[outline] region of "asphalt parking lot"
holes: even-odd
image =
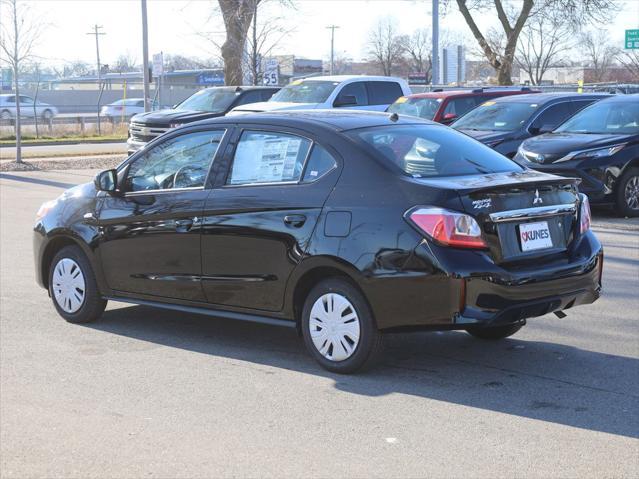
[[[372,372],[355,376],[338,376],[325,372],[308,356],[293,330],[111,303],[101,322],[83,326],[67,324],[57,315],[46,294],[34,282],[31,235],[34,214],[41,202],[56,197],[64,188],[93,178],[90,170],[0,173],[0,477],[5,478],[42,477],[156,477],[160,478],[247,477],[639,477],[639,221],[613,218],[604,210],[596,212],[593,227],[605,246],[604,296],[593,305],[572,309],[564,320],[551,315],[533,319],[515,337],[496,343],[480,341],[460,332],[389,335],[384,362]]]

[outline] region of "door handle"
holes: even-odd
[[[306,220],[306,216],[302,215],[288,215],[284,217],[284,223],[288,226],[299,228],[299,227],[303,226]]]
[[[180,220],[176,220],[175,223],[176,231],[181,232],[185,232],[190,230],[193,225],[193,220],[191,219],[184,219]]]

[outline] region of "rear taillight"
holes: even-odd
[[[432,207],[417,207],[408,211],[406,216],[412,224],[436,242],[443,245],[464,248],[487,248],[487,245],[481,236],[481,230],[479,225],[473,217],[465,214],[445,209]]]
[[[589,202],[588,198],[585,194],[580,194],[581,201],[580,212],[580,233],[582,234],[590,229],[591,221],[591,214]]]

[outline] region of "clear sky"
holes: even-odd
[[[296,28],[279,46],[276,54],[292,54],[308,58],[327,58],[330,50],[330,31],[325,28],[329,24],[339,25],[335,39],[335,51],[358,61],[366,55],[365,45],[368,32],[378,19],[388,16],[396,17],[401,33],[409,33],[417,28],[431,26],[431,0],[293,0],[294,8],[282,9],[278,1],[268,4],[263,16],[280,15],[285,17],[286,26]],[[101,63],[111,64],[121,54],[128,54],[141,63],[141,9],[139,0],[26,0],[32,13],[48,24],[35,50],[43,62],[59,65],[75,60],[95,62],[95,38],[86,34],[96,23],[103,26],[104,36],[100,37]],[[148,0],[149,40],[149,53],[161,52],[208,58],[215,55],[215,48],[197,32],[223,32],[220,14],[215,12],[216,0]],[[622,1],[622,10],[606,27],[612,40],[622,47],[624,30],[628,28],[639,28],[639,0]],[[473,48],[475,44],[463,19],[452,5],[440,22],[441,28],[467,37]],[[479,20],[480,28],[486,29],[497,21],[490,15],[482,15]]]

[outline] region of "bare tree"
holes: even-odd
[[[29,10],[16,0],[0,0],[0,17],[4,18],[0,25],[0,49],[3,53],[3,59],[13,71],[15,93],[16,97],[16,123],[15,127],[16,133],[16,163],[22,163],[21,150],[21,114],[19,96],[20,79],[19,77],[21,65],[34,57],[34,48],[43,28],[43,24],[31,20],[28,15]]]
[[[408,57],[409,66],[412,72],[425,74],[427,82],[430,82],[432,66],[432,51],[430,31],[424,28],[415,30],[410,36],[402,36],[402,43],[404,51]]]
[[[392,18],[387,17],[380,19],[370,32],[367,44],[369,53],[372,57],[372,61],[376,63],[381,70],[383,75],[390,76],[396,66],[400,61],[404,52],[404,43],[401,36],[398,33],[396,20]]]
[[[516,60],[518,65],[528,76],[532,85],[540,85],[544,76],[548,69],[562,62],[562,55],[572,47],[570,40],[575,32],[571,24],[564,22],[563,17],[558,11],[554,10],[545,15],[537,15],[529,19],[528,23],[523,28],[517,50]]]
[[[272,55],[274,51],[284,38],[295,30],[295,27],[288,28],[284,26],[284,18],[280,15],[270,15],[262,8],[269,0],[262,0],[261,3],[255,5],[250,31],[247,36],[246,45],[247,54],[243,57],[244,59],[243,65],[250,74],[251,82],[254,85],[259,85],[262,81],[263,74],[262,67],[262,61],[267,57]]]
[[[455,0],[460,11],[487,60],[496,71],[499,84],[504,85],[512,84],[511,77],[512,69],[519,37],[526,23],[531,16],[546,14],[552,10],[560,11],[563,16],[564,22],[569,23],[575,27],[592,22],[601,22],[607,19],[610,12],[618,9],[615,0],[523,0],[516,2],[512,0]],[[503,40],[497,44],[489,39],[478,27],[474,15],[488,12],[494,13],[498,19],[502,30],[497,36],[493,35],[493,39],[502,37],[503,31]]]
[[[605,77],[610,66],[613,64],[619,50],[610,43],[607,31],[600,30],[596,32],[584,32],[581,36],[581,44],[586,56],[586,62],[592,71],[592,78],[595,83],[604,81]]]
[[[639,78],[639,50],[620,50],[617,57],[618,61],[636,78]]]
[[[111,70],[118,73],[125,73],[135,71],[138,69],[137,60],[129,53],[119,55],[116,61]]]

